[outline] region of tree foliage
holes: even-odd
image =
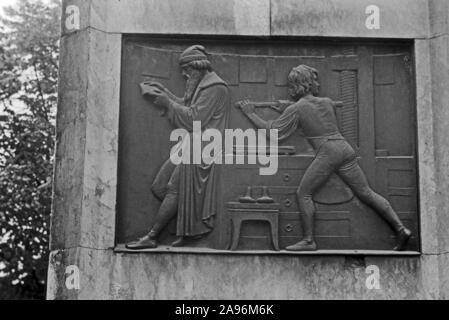
[[[40,0],[18,0],[16,5],[5,9],[5,15],[0,21],[0,108],[5,116],[0,123],[0,299],[22,298],[29,299],[44,298],[47,266],[48,261],[49,225],[52,187],[51,182],[53,163],[57,82],[60,6],[59,1],[44,2]]]

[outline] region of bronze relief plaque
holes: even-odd
[[[412,47],[408,42],[371,42],[292,40],[246,40],[170,39],[127,36],[123,42],[122,78],[120,115],[117,223],[116,244],[126,244],[129,250],[154,249],[162,247],[206,248],[216,250],[290,251],[341,250],[398,250],[419,251],[419,219],[417,181],[415,95],[413,86]],[[279,145],[269,154],[278,158],[274,174],[260,175],[260,163],[218,163],[174,164],[169,153],[183,144],[169,139],[174,129],[180,129],[195,133],[195,121],[201,121],[200,133],[212,128],[224,136],[226,130],[271,129],[278,133]],[[246,157],[261,153],[257,146],[235,143],[231,152],[223,152],[223,157],[235,157],[241,150]],[[195,143],[193,134],[187,141]]]

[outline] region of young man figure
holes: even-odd
[[[240,107],[247,116],[259,129],[278,129],[279,140],[285,139],[291,135],[297,128],[301,128],[304,135],[315,151],[316,157],[306,171],[303,177],[297,192],[299,207],[302,212],[303,240],[285,249],[291,251],[313,251],[317,249],[314,239],[314,226],[315,206],[313,200],[313,195],[328,179],[333,172],[337,173],[340,177],[352,190],[361,201],[373,209],[388,222],[397,235],[395,250],[404,250],[411,235],[410,231],[405,227],[388,201],[371,189],[364,174],[357,161],[356,153],[339,131],[335,110],[335,104],[331,99],[317,97],[319,90],[318,71],[305,65],[301,65],[292,69],[288,77],[288,86],[289,94],[296,102],[285,109],[281,116],[273,121],[265,121],[257,115],[253,104],[247,100],[241,102]]]

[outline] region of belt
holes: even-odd
[[[332,134],[324,136],[310,137],[306,137],[306,138],[315,150],[317,150],[326,142],[332,140],[345,140],[345,138],[340,134],[342,133],[336,133]]]

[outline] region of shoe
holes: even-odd
[[[152,249],[157,248],[157,241],[153,238],[152,238],[148,235],[147,235],[144,237],[139,239],[139,240],[126,244],[126,248],[132,250]]]
[[[316,243],[312,240],[313,241],[307,240],[301,240],[301,241],[293,245],[286,247],[286,250],[289,251],[316,251],[317,249]]]
[[[186,243],[186,242],[184,237],[180,237],[170,245],[173,247],[181,247],[185,245]]]
[[[394,248],[395,251],[401,251],[405,250],[407,244],[412,234],[411,231],[406,228],[403,228],[398,232],[396,240],[396,245]]]

